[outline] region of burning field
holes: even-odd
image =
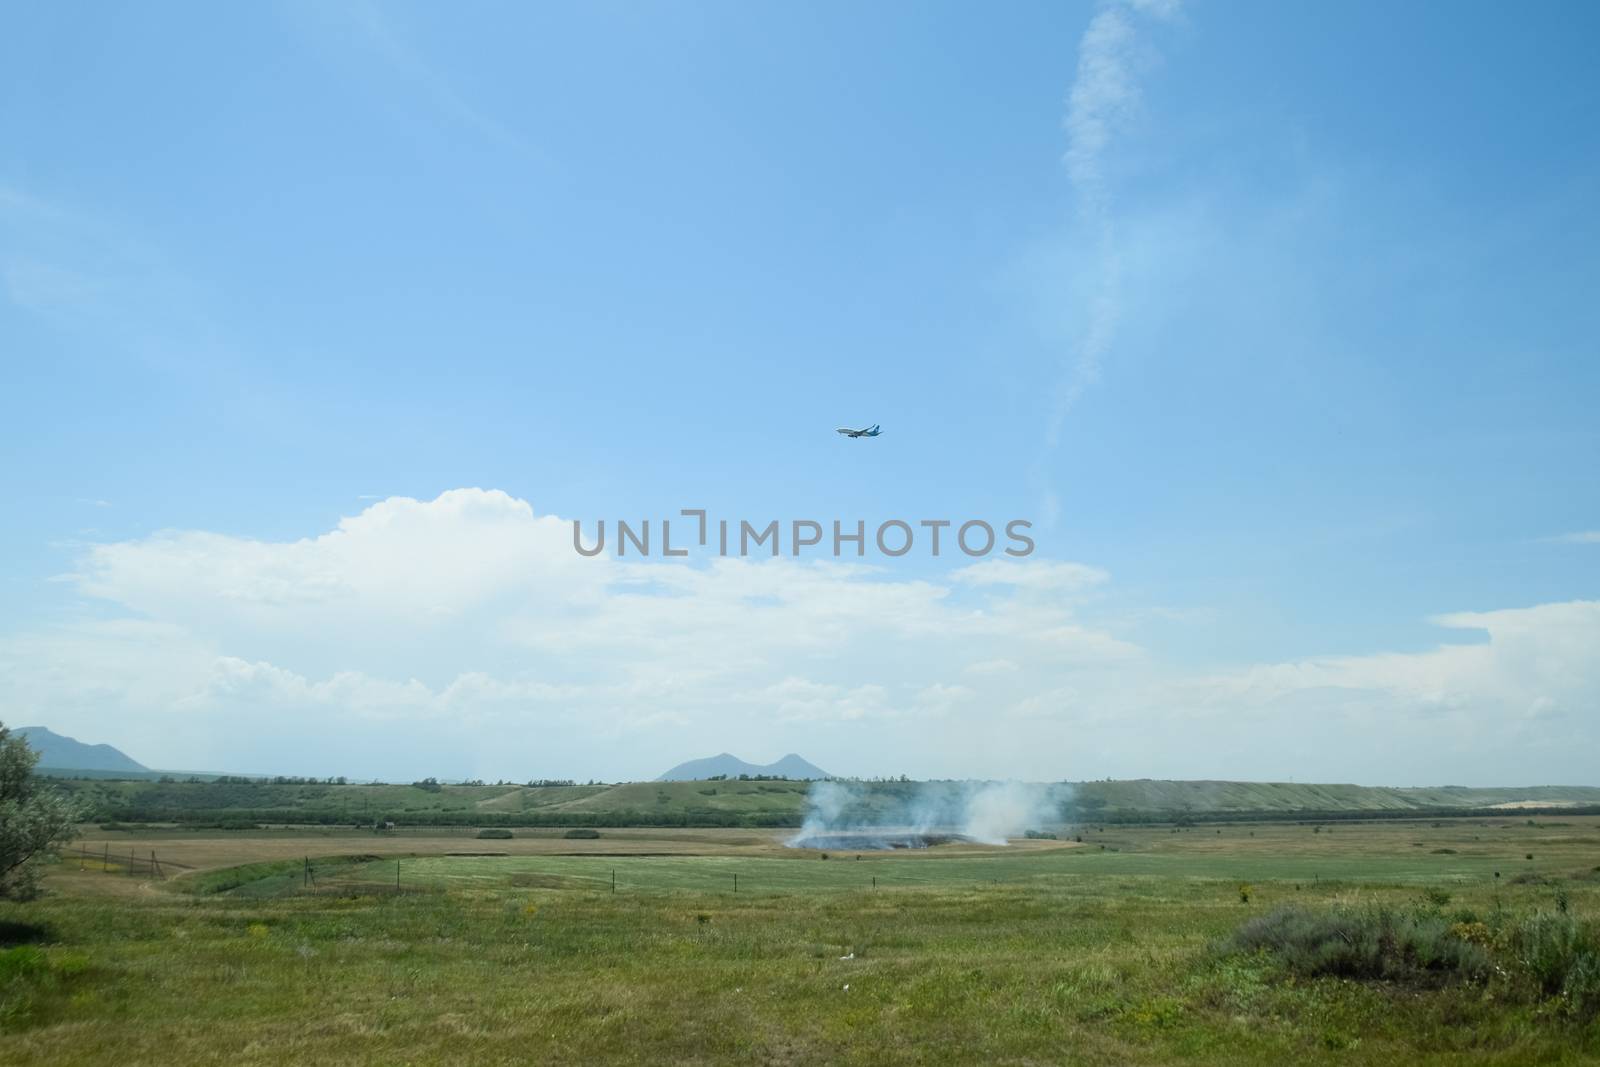
[[[1029,831],[1060,823],[1071,797],[1069,786],[1006,782],[889,782],[855,783],[830,780],[815,783],[807,796],[807,815],[801,829],[784,843],[791,848],[844,851],[878,851],[927,848],[949,844],[1003,845]]]
[[[949,844],[968,844],[979,843],[965,834],[927,832],[912,830],[890,830],[886,829],[804,834],[791,839],[786,843],[793,848],[841,851],[880,851],[900,849],[923,849]]]

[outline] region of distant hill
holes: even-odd
[[[825,779],[832,776],[792,752],[772,764],[764,765],[751,764],[728,753],[722,753],[716,756],[684,762],[663,774],[656,781],[696,781],[722,776],[735,779],[740,775],[761,775],[799,780]]]
[[[109,744],[85,744],[75,739],[57,734],[44,726],[19,727],[13,733],[24,738],[32,749],[40,754],[38,767],[52,769],[127,772],[144,772],[146,768]]]
[[[1444,809],[1503,808],[1600,804],[1600,786],[1479,787],[1445,786],[1429,787],[1372,787],[1343,784],[1142,779],[1077,783],[1074,791],[1078,811],[1091,816],[1097,811],[1114,812],[1214,814],[1232,812],[1381,812],[1428,811]]]

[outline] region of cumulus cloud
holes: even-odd
[[[553,764],[567,758],[595,762],[598,749],[633,731],[674,742],[672,751],[730,747],[727,734],[744,734],[766,747],[801,747],[815,723],[908,723],[950,715],[983,697],[961,681],[963,666],[1013,656],[1045,671],[1068,671],[1128,656],[1134,646],[1081,621],[1069,593],[1105,576],[1075,564],[970,566],[949,580],[899,576],[876,566],[828,561],[716,558],[688,563],[580,557],[572,548],[570,523],[499,491],[460,488],[428,501],[396,497],[374,503],[323,532],[283,543],[186,529],[86,548],[69,580],[89,602],[121,610],[126,619],[19,637],[3,649],[4,683],[46,716],[116,740],[107,719],[151,724],[153,743],[191,753],[161,761],[211,764],[228,757],[227,738],[251,738],[257,752],[273,750],[262,738],[305,730],[325,739],[319,746],[281,746],[287,770],[348,760],[366,731],[384,735],[376,749],[413,752],[466,722],[492,735],[471,758],[512,764],[537,752],[542,773],[577,773]],[[629,747],[627,773],[650,773],[657,750],[653,742]],[[63,679],[101,679],[91,692]],[[369,772],[388,774],[374,756]]]
[[[1326,778],[1397,781],[1578,779],[1582,745],[1593,745],[1600,684],[1600,604],[1586,601],[1438,616],[1461,640],[1421,652],[1307,659],[1199,673],[1179,669],[1092,610],[1116,595],[1110,574],[1073,561],[991,560],[913,577],[886,568],[782,558],[630,562],[574,554],[569,524],[503,492],[462,488],[427,501],[391,497],[300,540],[272,542],[192,530],[88,547],[71,579],[97,616],[0,638],[0,697],[7,721],[37,721],[171,768],[391,776],[650,776],[681,758],[728,749],[767,759],[793,749],[840,773],[1061,778],[1108,774]]]

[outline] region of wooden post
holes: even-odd
[[[611,876],[611,891],[614,895],[616,891],[616,874],[615,869],[612,869]]]
[[[135,852],[133,846],[130,846],[130,852],[128,864],[128,874],[130,877],[134,876],[135,856]]]
[[[733,890],[736,894],[737,890],[737,873],[733,873]]]
[[[400,862],[397,858],[396,865],[396,880],[395,884],[397,891],[400,887]]]
[[[103,858],[103,872],[109,872],[109,843],[106,843],[104,847]]]
[[[150,860],[152,877],[157,877],[160,873],[159,863],[153,850],[151,850],[150,856]]]

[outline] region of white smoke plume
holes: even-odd
[[[1071,801],[1071,787],[1064,784],[1008,782],[893,782],[863,783],[822,780],[809,789],[807,815],[801,829],[787,843],[792,847],[868,848],[921,847],[942,834],[995,845],[1062,821],[1064,808]]]

